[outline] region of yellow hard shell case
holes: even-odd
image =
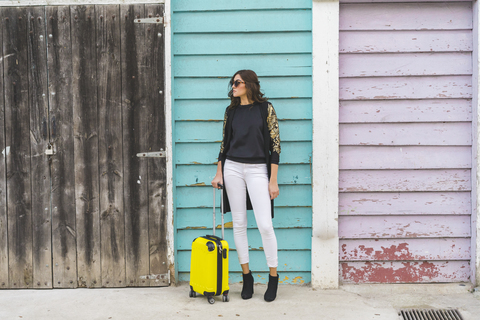
[[[224,294],[228,294],[229,288],[228,268],[229,250],[228,243],[220,238],[211,236],[203,236],[195,239],[192,243],[190,277],[190,285],[193,291],[209,297]],[[219,243],[221,243],[221,253],[219,247]]]
[[[223,240],[224,236],[224,219],[223,210],[221,210],[222,224],[222,238],[215,236],[215,218],[216,216],[215,211],[216,203],[215,198],[216,190],[214,187],[213,192],[213,235],[208,235],[196,238],[192,244],[190,275],[190,297],[195,297],[197,292],[207,297],[210,304],[215,303],[213,296],[223,295],[223,301],[228,303],[229,299],[228,295],[229,289],[228,281],[229,281],[228,273],[229,247],[227,241]],[[223,208],[223,193],[221,189],[221,198],[220,207]],[[223,187],[220,183],[219,186],[222,190]]]

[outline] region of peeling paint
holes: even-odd
[[[224,228],[233,228],[233,222],[227,222],[225,223],[224,224]],[[221,224],[220,224],[216,226],[217,229],[221,229]]]
[[[205,186],[207,185],[203,182],[194,184],[188,185],[185,186]]]
[[[303,284],[305,282],[301,276],[298,276],[293,279],[293,283],[299,283]]]
[[[10,151],[10,146],[7,146],[2,152],[3,156],[5,157],[9,155]]]
[[[378,263],[374,262],[356,263],[341,263],[341,276],[345,283],[415,283],[455,281],[453,282],[465,281],[469,279],[468,273],[459,269],[469,269],[464,266],[457,266],[453,264],[449,265],[449,262],[439,262],[435,263],[423,261],[425,262],[408,262],[394,263],[386,262]]]

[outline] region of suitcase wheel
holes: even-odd
[[[208,296],[207,298],[209,303],[212,304],[216,303],[215,302],[215,300],[213,296]]]
[[[228,294],[224,294],[223,297],[223,302],[229,302],[229,298]]]
[[[189,297],[191,298],[195,298],[196,296],[196,292],[191,289],[189,293]]]

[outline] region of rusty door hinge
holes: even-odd
[[[148,23],[159,24],[163,24],[164,20],[163,17],[153,17],[155,18],[150,18],[134,19],[134,23]]]
[[[140,276],[140,279],[145,280],[145,279],[150,280],[155,280],[155,282],[163,281],[167,280],[169,285],[170,283],[170,270],[168,273],[164,274],[154,274],[142,276]]]

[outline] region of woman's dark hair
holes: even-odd
[[[255,72],[251,70],[238,70],[232,77],[229,83],[229,91],[228,96],[231,100],[229,108],[234,108],[240,105],[240,97],[233,97],[233,91],[232,86],[234,79],[237,74],[241,77],[245,84],[247,91],[247,95],[248,99],[254,102],[258,102],[260,103],[268,100],[260,90],[260,83],[257,76]]]

